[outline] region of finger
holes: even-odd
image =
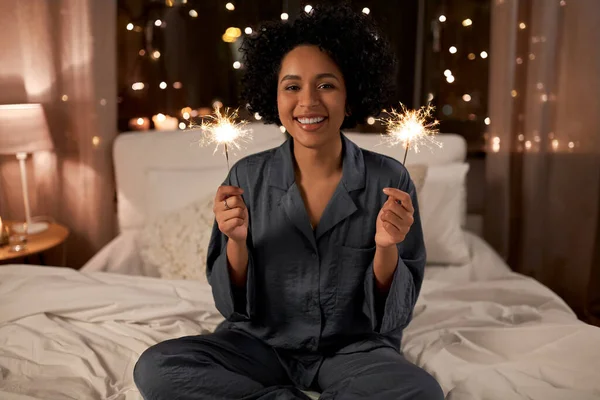
[[[409,194],[405,192],[395,188],[383,188],[383,192],[394,199],[400,201],[400,203],[407,211],[414,212],[414,209],[412,204],[412,200]]]
[[[386,202],[382,208],[382,210],[386,211],[390,211],[392,212],[402,219],[409,220],[412,222],[414,221],[413,216],[414,212],[408,210],[403,206],[397,203],[393,200]]]
[[[395,241],[403,240],[401,239],[405,236],[404,235],[400,229],[399,229],[389,222],[384,221],[383,224],[384,229],[389,233]]]
[[[227,198],[220,202],[221,204],[220,203],[221,208],[226,210],[228,208],[226,207],[225,206],[225,201],[227,202],[227,206],[231,209],[236,208],[240,208],[245,209],[246,207],[244,202],[241,196],[233,196]]]
[[[235,208],[228,210],[222,211],[216,219],[220,222],[226,222],[230,220],[231,219],[239,218],[243,220],[245,219],[245,210],[241,208],[237,207],[239,208]]]
[[[218,188],[216,195],[215,201],[222,201],[229,197],[233,196],[237,196],[242,195],[244,191],[240,188],[235,186],[227,186],[223,185]]]
[[[399,230],[401,230],[405,227],[410,225],[406,221],[402,219],[391,211],[385,211],[382,215],[381,217],[382,221],[390,223],[396,228]]]
[[[244,220],[240,218],[232,218],[227,221],[220,224],[219,223],[219,228],[222,233],[227,234],[229,233],[237,227],[242,225],[244,224]]]

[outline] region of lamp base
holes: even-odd
[[[33,222],[29,224],[16,224],[12,227],[13,231],[21,234],[25,233],[24,226],[26,225],[27,227],[27,234],[35,234],[40,233],[48,229],[49,225],[48,223],[44,222]]]

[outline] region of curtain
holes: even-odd
[[[28,161],[28,175],[31,207],[33,216],[46,216],[70,228],[71,234],[66,244],[68,266],[78,268],[116,234],[115,191],[111,157],[112,142],[117,133],[116,60],[116,1],[76,0],[20,0],[0,2],[0,22],[3,38],[0,42],[0,103],[43,103],[55,148],[52,152],[34,154]],[[11,157],[3,157],[0,161],[0,214],[4,219],[25,220],[18,166]]]
[[[490,95],[489,103],[491,124],[487,133],[486,182],[486,208],[484,222],[485,237],[516,271],[532,276],[561,296],[582,319],[598,324],[600,316],[600,95],[600,0],[492,0]]]

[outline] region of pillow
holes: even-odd
[[[146,206],[146,214],[152,218],[171,212],[178,210],[206,196],[213,198],[216,191],[226,177],[227,171],[224,161],[222,166],[211,168],[193,169],[195,168],[169,169],[150,169],[146,171],[145,194],[147,199]]]
[[[422,188],[424,184],[427,173],[428,166],[423,164],[416,164],[412,165],[407,165],[406,168],[415,186],[416,191],[418,196],[420,196]]]
[[[463,212],[464,190],[466,177],[469,167],[468,163],[455,163],[436,166],[432,165],[427,168],[427,175],[419,197],[420,214],[427,253],[427,264],[445,264],[460,265],[468,263],[470,259],[469,249],[462,226],[463,220]]]
[[[154,217],[146,223],[138,238],[141,258],[146,270],[157,270],[161,278],[170,279],[187,279],[207,282],[205,270],[208,245],[210,240],[214,220],[213,207],[214,193],[189,204],[181,209]]]

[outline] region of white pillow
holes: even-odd
[[[146,270],[158,270],[160,277],[167,279],[189,279],[207,282],[205,271],[207,252],[214,220],[213,207],[214,193],[193,202],[182,208],[173,212],[157,216],[148,221],[140,233],[139,238],[140,255]]]
[[[147,197],[146,208],[146,214],[152,218],[170,212],[178,210],[198,200],[207,197],[213,198],[216,191],[219,186],[227,176],[227,170],[225,160],[223,160],[223,165],[218,167],[197,169],[192,168],[186,169],[149,169],[146,173],[146,187],[145,193]]]
[[[428,166],[424,164],[415,164],[411,165],[407,165],[406,168],[415,186],[416,191],[418,196],[420,196],[427,174]]]
[[[443,264],[460,265],[468,263],[470,259],[469,249],[462,226],[463,218],[464,189],[466,177],[469,167],[468,163],[455,163],[443,165],[432,165],[428,167],[425,182],[419,196],[420,214],[427,253],[427,264]]]

